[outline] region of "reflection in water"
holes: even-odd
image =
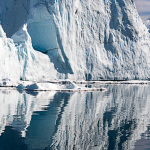
[[[40,92],[42,93],[37,94],[34,96],[28,94],[22,93],[17,92],[19,91],[11,90],[0,90],[0,135],[5,130],[5,126],[11,126],[18,131],[20,131],[23,137],[25,134],[26,129],[30,123],[31,117],[33,112],[36,111],[42,111],[42,106],[46,106],[49,104],[55,93],[54,92],[48,93]]]
[[[92,92],[70,93],[63,93],[59,92],[57,93],[51,92],[29,93],[19,93],[18,91],[8,90],[0,90],[0,150],[11,150],[11,145],[16,146],[18,150],[47,150],[51,149],[66,150],[78,149],[82,150],[101,149],[114,150],[123,149],[125,150],[140,149],[141,141],[145,139],[149,140],[150,131],[149,127],[150,121],[150,109],[149,105],[150,95],[150,86],[142,85],[106,85],[107,91],[105,92]]]

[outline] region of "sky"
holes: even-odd
[[[136,4],[136,6],[140,15],[143,20],[146,20],[150,18],[150,0],[134,0]]]

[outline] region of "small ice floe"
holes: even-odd
[[[30,82],[30,83],[26,81],[27,82],[23,82],[19,84],[16,88],[21,90],[32,91],[58,91],[73,92],[88,91],[103,91],[107,89],[103,88],[89,88],[81,86],[80,86],[76,84],[72,81],[63,81],[55,83],[45,82],[40,82],[42,83],[36,82]]]
[[[16,88],[20,90],[24,90],[26,87],[26,86],[34,84],[34,82],[32,81],[19,81],[16,87]]]
[[[17,89],[21,90],[25,89],[25,85],[21,83],[22,84],[20,84],[17,86],[16,87]]]
[[[104,91],[107,89],[105,88],[96,88],[92,87],[94,88],[89,88],[84,86],[80,86],[75,83],[76,82],[70,81],[65,81],[67,82],[63,85],[60,86],[64,88],[58,89],[58,91],[76,92],[85,91],[90,91],[88,92],[93,91]]]
[[[0,87],[14,87],[18,90],[21,91],[19,90],[32,91],[61,91],[72,92],[89,91],[89,92],[92,91],[104,91],[107,89],[103,88],[86,87],[83,85],[79,85],[77,84],[73,81],[68,81],[52,82],[41,82],[25,81],[12,81],[9,79],[4,79],[0,81]]]
[[[48,91],[57,90],[58,89],[58,85],[57,84],[47,83],[34,83],[26,84],[28,83],[24,84],[22,83],[20,84],[15,88],[23,90],[39,91]]]
[[[105,84],[103,85],[110,84],[139,84],[144,85],[142,84],[149,85],[150,85],[150,81],[148,80],[129,80],[123,81],[125,80],[121,81],[116,81],[118,80],[114,81],[108,81],[110,80],[106,81],[76,81],[76,84],[87,84],[88,86],[88,84],[92,85],[99,84],[97,85],[101,85]]]
[[[81,89],[83,87],[79,86],[72,81],[67,81],[65,85],[64,84],[64,89]]]

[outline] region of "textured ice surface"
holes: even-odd
[[[23,0],[19,1],[11,0],[9,2],[2,0],[0,7],[0,20],[7,36],[13,38],[15,45],[12,40],[5,37],[0,37],[1,50],[1,62],[2,74],[0,74],[0,78],[14,78],[26,80],[44,80],[65,79],[67,78],[75,80],[113,80],[136,79],[150,79],[150,34],[138,14],[134,2],[131,0],[83,0],[64,0],[60,1],[48,0]]]
[[[145,21],[145,24],[149,30],[150,33],[150,19],[149,19]]]
[[[0,37],[0,52],[1,50],[0,59],[0,78],[3,79],[5,78],[19,80],[19,79],[24,80],[41,80],[47,79],[51,77],[51,78],[55,79],[56,77],[57,72],[55,71],[54,66],[50,61],[48,56],[43,54],[40,52],[34,50],[31,43],[31,39],[26,29],[26,25],[25,25],[14,35],[13,36],[15,43],[14,43],[12,39],[8,39],[5,35],[0,25],[0,32],[3,36]]]

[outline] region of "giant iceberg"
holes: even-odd
[[[33,80],[37,81],[42,80],[68,79],[77,80],[116,80],[139,79],[150,79],[150,35],[146,27],[139,16],[134,1],[132,0],[22,0],[18,1],[14,0],[1,0],[0,7],[0,19],[1,23],[0,30],[0,78],[18,79],[27,80]]]

